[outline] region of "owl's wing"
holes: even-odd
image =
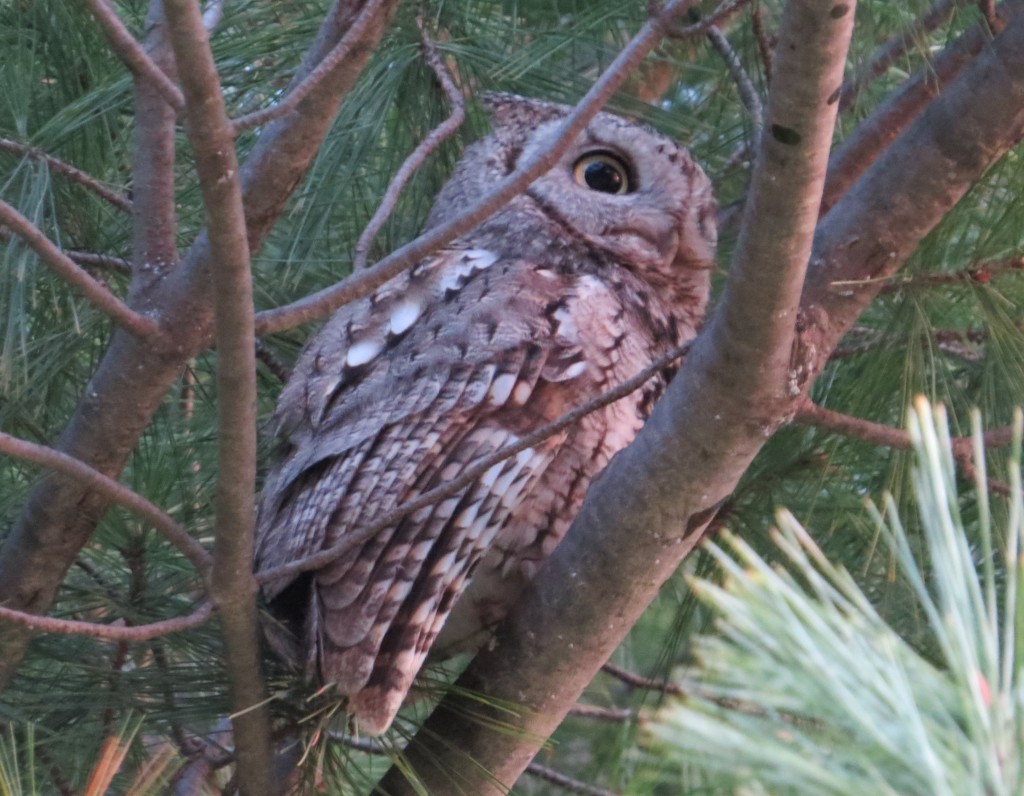
[[[282,398],[278,415],[288,451],[265,484],[257,541],[258,566],[263,570],[342,542],[347,535],[402,504],[455,477],[477,461],[589,397],[600,388],[578,329],[600,317],[621,321],[622,314],[608,291],[581,290],[578,280],[517,260],[501,259],[479,250],[445,252],[370,298],[334,317],[304,354]],[[447,614],[485,548],[517,509],[559,449],[564,433],[493,466],[475,483],[448,498],[414,512],[313,575],[306,624],[307,666],[351,696],[351,706],[367,731],[389,725]],[[266,590],[271,598],[287,585],[282,583]],[[608,342],[622,335],[609,328]]]

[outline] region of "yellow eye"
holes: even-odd
[[[610,194],[624,194],[632,192],[634,188],[629,177],[629,170],[625,163],[617,156],[608,152],[596,152],[582,156],[575,164],[573,168],[574,179],[580,185],[593,190]]]

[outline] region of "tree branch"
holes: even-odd
[[[366,265],[368,253],[374,239],[390,216],[407,182],[433,152],[462,125],[465,118],[465,103],[461,93],[441,60],[435,45],[423,27],[422,18],[416,18],[422,33],[423,59],[436,76],[451,109],[449,117],[430,132],[402,164],[389,185],[376,211],[356,243],[352,271],[363,269]]]
[[[8,227],[16,234],[39,256],[40,260],[66,281],[77,289],[95,307],[137,337],[151,339],[162,336],[162,331],[155,321],[134,311],[77,265],[33,224],[13,207],[0,200],[0,222]]]
[[[184,107],[184,98],[179,88],[148,55],[143,48],[121,21],[107,0],[84,0],[104,32],[111,48],[134,75],[143,76],[153,84],[171,107],[180,112]]]
[[[550,144],[541,148],[518,166],[516,170],[474,205],[452,219],[435,227],[363,271],[351,275],[342,282],[285,306],[256,314],[257,333],[264,334],[280,331],[303,324],[329,313],[341,306],[364,296],[431,253],[477,226],[526,189],[532,182],[552,168],[572,144],[576,137],[666,32],[675,16],[691,6],[695,0],[672,0],[658,16],[651,19],[620,53],[564,121]]]
[[[178,268],[173,269],[140,299],[157,309],[167,328],[174,328],[173,346],[158,349],[117,329],[56,447],[111,477],[117,476],[172,385],[190,359],[209,346],[213,329],[210,281],[211,255],[208,237],[201,232]],[[27,612],[46,613],[53,603],[62,580],[107,507],[106,499],[77,481],[58,474],[48,474],[34,488],[0,548],[0,604]],[[283,211],[287,201],[309,167],[345,94],[351,89],[384,32],[398,0],[390,0],[366,31],[362,41],[290,116],[268,126],[258,138],[241,171],[250,249],[260,244]],[[328,13],[296,79],[311,71],[348,29],[362,7],[362,0],[338,0]],[[29,635],[16,626],[0,635],[0,691],[9,683],[27,648]],[[140,201],[138,194],[134,203],[138,214]],[[149,119],[139,118],[141,128]]]
[[[0,136],[0,149],[27,158],[44,162],[49,169],[66,177],[70,180],[86,188],[116,208],[125,212],[131,212],[132,204],[130,200],[112,190],[97,179],[76,167],[37,148]]]
[[[790,409],[795,397],[789,366],[804,270],[811,248],[854,11],[854,4],[828,5],[810,0],[787,3],[760,153],[736,253],[723,301],[636,441],[617,455],[592,485],[575,522],[499,629],[494,644],[481,651],[405,752],[426,792],[448,792],[455,751],[474,760],[473,770],[458,766],[465,790],[480,794],[499,793],[498,783],[513,783],[681,560],[695,546],[718,504],[728,495],[760,447]],[[502,715],[502,729],[468,718],[458,708],[464,692],[487,695],[487,701],[523,706],[516,716]],[[379,787],[393,796],[414,792],[402,773],[393,767]],[[487,710],[476,701],[474,711]]]
[[[828,179],[822,200],[821,213],[826,214],[854,183],[878,158],[918,117],[921,113],[964,69],[978,54],[991,37],[986,25],[981,23],[974,26],[946,48],[908,80],[900,91],[894,93],[852,132],[830,159]],[[1011,0],[1003,5],[1008,8],[1019,7],[1019,1]]]
[[[275,794],[269,717],[262,671],[256,600],[258,588],[251,570],[254,546],[256,457],[256,378],[253,292],[248,240],[232,126],[226,112],[218,74],[200,9],[192,0],[164,0],[170,41],[175,53],[186,104],[186,130],[191,143],[208,222],[207,235],[213,260],[212,281],[217,351],[218,426],[218,459],[214,559],[209,585],[211,597],[219,612],[234,711],[232,722],[236,751],[236,774],[244,795]]]
[[[134,491],[91,467],[87,464],[57,450],[20,439],[0,431],[0,453],[35,463],[78,479],[113,502],[131,511],[148,522],[187,557],[204,579],[208,573],[212,558],[199,542],[192,538],[184,528],[158,507]]]
[[[390,0],[368,0],[344,36],[322,60],[298,82],[294,84],[282,100],[272,107],[251,113],[233,120],[233,129],[236,134],[281,118],[294,111],[306,97],[348,58],[356,46],[362,43],[371,24],[377,19]]]
[[[23,626],[31,633],[50,633],[87,636],[113,641],[140,642],[164,636],[192,628],[204,623],[213,614],[213,605],[209,602],[203,602],[196,610],[187,615],[141,625],[130,626],[124,625],[109,625],[92,622],[68,620],[27,613],[0,606],[0,619]]]
[[[945,23],[960,4],[958,0],[936,0],[933,4],[915,23],[902,33],[886,42],[879,48],[869,62],[852,77],[844,81],[840,99],[840,113],[845,112],[851,108],[862,90],[869,84],[887,71],[924,37]]]

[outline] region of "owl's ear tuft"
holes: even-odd
[[[529,129],[543,122],[564,118],[571,110],[570,106],[545,101],[504,92],[484,92],[477,96],[488,115],[493,128],[497,129],[505,127],[516,129]]]

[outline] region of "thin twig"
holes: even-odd
[[[620,796],[618,793],[580,781],[549,767],[540,764],[534,761],[529,764],[525,770],[526,773],[554,784],[571,793],[585,794],[585,796]]]
[[[637,717],[636,711],[626,708],[611,708],[582,704],[577,704],[568,711],[568,715],[581,718],[585,718],[614,723],[618,723],[634,721]]]
[[[156,87],[165,100],[179,113],[184,109],[184,98],[180,89],[152,60],[141,45],[123,23],[107,0],[84,0],[105,32],[110,47],[133,73],[148,78]]]
[[[132,274],[132,264],[127,259],[110,255],[81,251],[68,250],[64,253],[75,263],[89,269],[106,270],[127,276]]]
[[[182,616],[141,625],[131,626],[104,624],[93,622],[61,619],[28,613],[0,606],[0,619],[21,625],[34,633],[49,633],[86,636],[115,641],[138,642],[144,641],[192,628],[204,623],[213,614],[213,605],[205,600],[196,610],[189,614]]]
[[[371,267],[355,273],[339,283],[292,303],[257,315],[257,333],[262,334],[285,330],[311,321],[370,293],[382,284],[418,262],[424,257],[469,231],[491,216],[557,163],[580,133],[649,52],[664,36],[678,14],[691,6],[696,0],[671,0],[660,13],[651,18],[615,59],[565,119],[550,143],[522,162],[516,170],[470,208],[449,221],[434,228],[384,258]]]
[[[801,405],[794,417],[794,423],[813,426],[859,439],[878,445],[903,450],[912,450],[912,444],[909,433],[905,430],[824,408],[808,400]],[[985,446],[989,448],[1006,446],[1012,442],[1012,428],[1007,426],[985,431],[983,437]],[[955,453],[972,452],[972,437],[952,437],[952,443]]]
[[[81,461],[55,449],[29,442],[0,432],[0,453],[36,463],[81,481],[113,502],[126,508],[147,521],[169,541],[180,550],[205,578],[212,560],[210,555],[201,544],[190,536],[186,530],[161,509],[139,494]]]
[[[652,690],[675,696],[686,696],[686,692],[677,684],[662,680],[657,680],[631,672],[614,664],[607,663],[602,667],[603,671],[619,680],[632,688],[638,688],[646,690]]]
[[[0,150],[4,150],[23,157],[44,162],[51,171],[60,174],[90,190],[116,208],[129,213],[133,210],[131,201],[122,195],[112,190],[97,179],[78,168],[40,149],[5,138],[0,136]]]
[[[99,310],[105,313],[133,335],[143,338],[155,338],[162,334],[159,325],[150,318],[136,312],[106,289],[44,235],[42,231],[9,204],[0,200],[0,224],[6,225],[26,243],[38,255],[41,260],[66,281],[75,287]]]
[[[465,103],[461,93],[442,61],[433,42],[423,26],[422,18],[418,17],[417,22],[421,30],[424,60],[436,76],[452,110],[447,119],[431,131],[402,164],[389,185],[376,211],[357,241],[352,269],[357,271],[366,267],[368,254],[371,244],[393,211],[401,193],[408,181],[440,144],[458,130],[465,118]]]
[[[1024,256],[1015,256],[998,260],[981,262],[964,269],[948,273],[931,273],[919,275],[894,275],[883,279],[884,284],[879,293],[891,293],[900,292],[910,288],[941,286],[953,284],[987,284],[994,277],[1005,273],[1024,270]]]
[[[325,550],[290,563],[258,572],[256,576],[259,583],[263,585],[277,581],[293,578],[301,573],[326,566],[351,549],[365,542],[383,529],[393,525],[408,514],[458,492],[472,483],[492,467],[521,451],[539,444],[577,422],[587,415],[635,391],[670,364],[687,353],[693,342],[688,342],[655,359],[652,364],[630,379],[544,425],[535,431],[481,459],[455,479],[397,507],[370,525],[353,532],[340,543]]]
[[[100,269],[112,271],[125,275],[130,275],[132,271],[131,263],[123,258],[90,252],[66,250],[63,253],[75,263],[87,269]],[[9,243],[15,239],[14,233],[5,227],[0,227],[0,242]]]
[[[754,129],[751,139],[755,142],[763,126],[764,115],[761,99],[742,63],[739,56],[722,31],[718,26],[712,25],[707,29],[706,36],[712,47],[722,58],[735,85],[742,104],[750,117]]]
[[[366,5],[342,38],[314,69],[284,97],[276,104],[268,108],[247,114],[231,121],[235,134],[253,128],[282,117],[294,111],[306,96],[347,57],[353,46],[363,40],[363,34],[387,0],[368,0]]]
[[[867,65],[846,81],[842,87],[839,107],[841,112],[848,110],[854,103],[859,94],[868,84],[882,75],[898,60],[902,58],[915,43],[947,21],[959,4],[959,0],[937,0],[934,4],[910,27],[901,34],[892,38],[880,47]]]

